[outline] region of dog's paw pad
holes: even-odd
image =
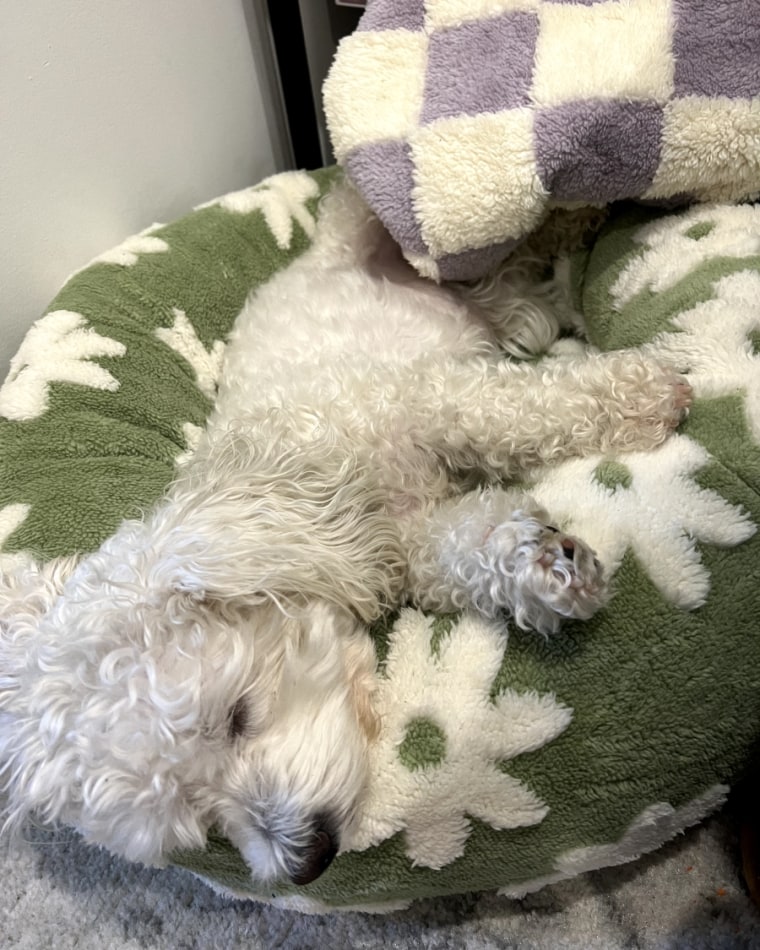
[[[693,389],[684,376],[677,376],[674,385],[674,408],[681,413],[681,418],[690,409],[693,403]]]
[[[599,608],[604,587],[603,570],[593,551],[582,540],[565,534],[547,525],[548,535],[535,551],[535,564],[544,570],[544,577],[537,586],[545,591],[547,604],[562,616],[586,620]]]
[[[651,407],[650,414],[654,417],[660,416],[664,421],[675,426],[680,422],[693,403],[693,390],[687,378],[673,367],[663,363],[654,367],[648,380],[642,383],[640,397],[645,408]]]
[[[522,564],[517,565],[515,599],[516,604],[515,615],[519,626],[532,627],[545,634],[557,632],[562,618],[588,620],[607,600],[607,588],[603,568],[592,549],[580,539],[563,533],[552,525],[541,525],[532,543],[522,548]]]
[[[664,385],[661,394],[655,415],[659,415],[664,428],[664,435],[679,426],[686,417],[693,403],[693,390],[687,379],[682,375],[667,367],[663,369]]]

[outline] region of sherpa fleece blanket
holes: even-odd
[[[389,909],[427,895],[497,888],[515,896],[580,872],[626,861],[654,848],[719,805],[753,753],[760,735],[760,534],[760,206],[703,206],[675,216],[627,207],[614,214],[592,250],[576,260],[576,293],[597,346],[647,348],[687,368],[697,397],[687,422],[657,451],[577,460],[534,474],[532,491],[569,529],[586,536],[615,577],[617,593],[607,609],[586,623],[567,623],[552,640],[468,615],[429,616],[408,609],[374,627],[383,729],[372,753],[372,774],[363,822],[325,875],[307,887],[258,885],[231,844],[213,831],[205,851],[176,853],[172,859],[224,891],[304,910]],[[102,255],[69,280],[23,341],[0,393],[0,570],[26,549],[47,557],[96,548],[120,523],[153,503],[193,447],[213,401],[227,334],[248,293],[309,246],[321,194],[336,177],[329,171],[286,173],[216,201],[171,224],[154,226]],[[566,341],[548,359],[561,359],[580,344]]]
[[[342,41],[323,90],[326,116],[336,157],[420,272],[433,278],[470,279],[487,272],[542,221],[549,208],[577,203],[600,205],[629,198],[675,202],[739,199],[760,194],[760,2],[754,0],[398,0],[371,0],[356,32]]]

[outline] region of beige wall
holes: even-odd
[[[156,221],[166,221],[223,192],[245,186],[289,164],[289,154],[278,116],[276,85],[268,78],[265,29],[257,0],[0,0],[0,381],[27,327],[40,315],[66,277],[97,254]]]

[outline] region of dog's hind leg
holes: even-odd
[[[532,498],[524,493],[493,488],[469,493],[431,505],[406,521],[404,532],[409,561],[407,591],[409,598],[425,610],[448,611],[473,607],[488,617],[507,612],[520,627],[536,629],[545,634],[556,632],[562,617],[589,619],[607,600],[607,588],[600,564],[587,544],[558,530]]]

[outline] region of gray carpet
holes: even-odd
[[[155,871],[128,864],[82,844],[74,835],[36,830],[13,855],[5,849],[0,858],[0,944],[1,948],[109,950],[260,948],[294,950],[358,950],[423,948],[427,950],[625,950],[753,950],[760,947],[760,914],[742,890],[732,821],[723,814],[634,865],[597,872],[547,889],[520,902],[485,894],[425,901],[383,918],[356,913],[312,918],[247,902],[225,900],[187,873],[176,870]]]

